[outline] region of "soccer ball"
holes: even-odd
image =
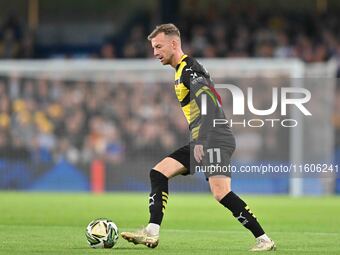
[[[97,219],[90,222],[87,227],[85,232],[88,243],[92,248],[112,248],[116,243],[118,239],[118,229],[116,225],[112,221],[108,219],[103,218],[101,219]]]

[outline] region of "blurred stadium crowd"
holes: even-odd
[[[297,13],[278,14],[267,12],[259,12],[255,7],[243,6],[243,8],[231,5],[228,9],[222,10],[212,4],[207,10],[188,9],[179,16],[177,23],[181,29],[184,48],[187,53],[194,56],[207,58],[216,57],[273,57],[282,58],[297,57],[307,62],[315,62],[326,61],[333,57],[338,59],[340,50],[339,39],[340,26],[338,16],[336,12],[329,11],[323,14],[297,12]],[[111,35],[96,52],[88,57],[117,58],[141,58],[152,57],[149,44],[146,39],[147,34],[152,30],[153,26],[149,21],[153,18],[146,16],[145,22],[131,25],[128,31],[124,31],[124,36],[118,35]],[[14,13],[2,20],[0,35],[0,58],[39,58],[39,45],[35,44],[34,33],[28,30]]]
[[[315,62],[326,61],[332,57],[339,58],[339,38],[340,26],[338,17],[336,13],[328,13],[324,15],[316,15],[296,13],[296,14],[279,15],[268,13],[259,13],[254,9],[239,10],[232,7],[226,10],[218,10],[212,6],[204,12],[197,12],[194,8],[185,12],[180,18],[178,23],[182,33],[182,38],[184,46],[186,52],[196,57],[210,58],[219,57],[271,57],[282,58],[297,57],[307,62]],[[121,49],[113,44],[111,46],[115,56],[132,58],[150,57],[149,46],[145,39],[149,31],[139,24],[131,28],[130,35]],[[105,54],[110,47],[109,44],[105,44],[102,49],[102,56],[111,56]]]
[[[37,162],[54,162],[66,157],[70,162],[88,164],[95,158],[102,158],[114,164],[119,163],[128,155],[137,155],[143,151],[145,155],[160,156],[169,152],[185,140],[187,136],[187,127],[181,114],[174,97],[171,97],[171,86],[154,86],[152,93],[144,88],[142,83],[135,86],[128,84],[91,83],[84,81],[74,82],[45,80],[42,76],[37,79],[29,79],[16,76],[0,79],[0,157],[11,158],[31,159]],[[179,114],[169,114],[176,112]]]
[[[122,163],[127,160],[140,157],[151,160],[156,160],[167,155],[175,149],[186,144],[190,140],[186,121],[170,84],[141,82],[137,83],[113,83],[102,80],[96,82],[83,80],[75,81],[48,79],[42,75],[33,78],[11,75],[7,77],[0,77],[0,158],[16,158],[29,159],[35,162],[54,163],[64,158],[73,163],[84,165],[91,163],[95,159],[101,158],[114,165]],[[235,124],[232,128],[237,137],[237,150],[233,158],[247,162],[262,160],[284,161],[289,159],[288,129],[277,126],[265,125],[260,129],[256,129],[240,124],[242,118],[253,119],[253,115],[248,112],[239,119],[232,117]],[[250,80],[257,88],[255,94],[256,104],[265,106],[271,104],[271,87],[280,84],[287,84],[287,78],[267,79],[259,78]],[[221,94],[224,109],[229,119],[231,115],[231,109],[232,99],[230,93]],[[249,79],[245,78],[238,81],[239,86],[245,89],[249,84]],[[280,119],[280,113],[277,111],[269,117],[275,119]],[[339,104],[337,102],[335,112],[340,112]]]

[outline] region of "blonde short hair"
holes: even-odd
[[[180,37],[180,32],[178,28],[173,24],[171,23],[166,23],[168,24],[163,24],[156,26],[156,28],[152,31],[148,37],[147,37],[149,41],[158,35],[158,34],[163,33],[166,35],[172,35]]]

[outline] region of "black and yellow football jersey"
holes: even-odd
[[[217,125],[213,128],[213,119],[225,119],[220,96],[216,91],[214,87],[214,83],[206,69],[196,60],[184,54],[176,67],[175,80],[175,90],[177,98],[188,123],[191,135],[191,140],[198,143],[218,143],[222,142],[228,146],[235,147],[235,139],[230,129],[229,125]],[[206,114],[202,114],[202,96],[206,94]]]

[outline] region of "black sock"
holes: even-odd
[[[265,233],[264,231],[258,222],[255,216],[244,201],[234,193],[231,190],[226,196],[221,199],[220,203],[231,211],[234,217],[244,226],[252,232],[255,237],[256,238],[264,234]]]
[[[150,172],[151,188],[151,192],[149,198],[149,206],[150,218],[149,223],[154,223],[160,225],[162,221],[165,209],[167,204],[168,194],[168,178],[164,175],[158,171],[152,169]]]

